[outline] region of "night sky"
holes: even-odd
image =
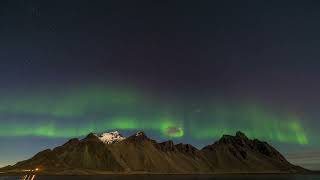
[[[190,143],[199,148],[206,144],[212,143],[224,134],[234,134],[238,129],[244,132],[250,137],[267,141],[289,157],[299,157],[297,161],[307,167],[315,168],[315,164],[320,164],[320,144],[319,140],[320,116],[320,22],[320,3],[316,1],[184,1],[97,1],[89,0],[51,1],[1,0],[0,5],[0,166],[11,164],[30,157],[40,150],[57,146],[74,137],[82,137],[91,132],[99,132],[117,130],[126,135],[142,130],[158,141],[172,139],[176,142]],[[311,156],[313,160],[303,159]]]

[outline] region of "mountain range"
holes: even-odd
[[[122,136],[118,131],[106,133],[98,134],[91,133],[82,139],[73,138],[61,146],[39,152],[30,159],[19,162],[12,166],[3,167],[0,171],[16,173],[28,171],[46,174],[96,174],[119,173],[180,173],[184,174],[221,173],[299,173],[308,172],[308,170],[294,165],[289,162],[274,148],[266,142],[255,139],[250,139],[243,133],[239,131],[234,135],[224,135],[216,142],[199,149],[189,144],[176,144],[172,141],[158,142],[150,138],[143,132],[138,132],[126,138]]]

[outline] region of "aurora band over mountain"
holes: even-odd
[[[300,118],[296,115],[288,113],[283,114],[276,113],[258,103],[237,102],[232,105],[213,100],[202,104],[198,102],[196,108],[190,106],[189,104],[195,104],[192,100],[188,101],[180,101],[180,99],[168,99],[150,95],[136,88],[128,87],[110,87],[98,85],[91,85],[65,89],[59,92],[59,89],[17,92],[13,94],[8,93],[0,103],[1,118],[6,120],[0,128],[0,136],[20,136],[63,137],[67,138],[72,137],[83,136],[91,132],[98,132],[117,129],[118,130],[152,130],[158,132],[162,137],[179,138],[187,136],[197,139],[202,139],[217,138],[224,134],[229,134],[238,130],[244,131],[249,137],[260,138],[277,142],[297,144],[304,144],[317,143],[313,140],[312,133],[306,132]]]

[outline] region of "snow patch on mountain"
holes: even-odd
[[[121,141],[125,139],[125,137],[121,135],[118,131],[114,131],[112,132],[107,132],[99,134],[97,134],[97,136],[103,143],[107,144],[111,144]]]

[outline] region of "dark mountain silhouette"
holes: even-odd
[[[17,172],[28,169],[39,169],[38,173],[59,174],[81,174],[85,173],[89,174],[102,173],[196,173],[249,172],[297,173],[307,172],[307,170],[291,164],[275,149],[267,143],[256,139],[252,140],[248,138],[241,132],[237,132],[235,136],[223,135],[222,138],[213,144],[207,146],[200,150],[189,144],[174,144],[172,140],[159,143],[149,138],[143,132],[139,132],[120,141],[104,143],[96,134],[90,133],[88,136],[81,140],[75,138],[70,140],[63,145],[55,148],[52,150],[48,149],[40,152],[30,159],[19,162],[12,166],[5,167],[0,171]]]

